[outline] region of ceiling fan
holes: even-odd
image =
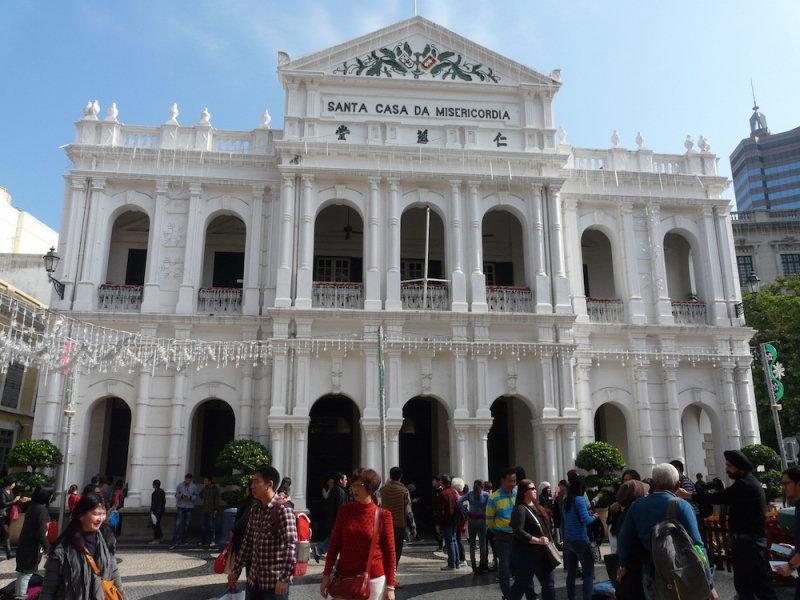
[[[347,207],[347,223],[343,229],[345,236],[345,240],[349,240],[351,235],[354,234],[363,235],[363,231],[358,231],[354,230],[350,224],[350,209],[351,208]],[[329,230],[329,232],[337,233],[341,230]]]

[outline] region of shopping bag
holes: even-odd
[[[109,526],[113,528],[119,524],[120,515],[116,510],[112,509],[113,510],[109,511],[108,520]]]
[[[218,574],[224,574],[224,570],[226,567],[227,561],[229,554],[229,550],[230,546],[226,546],[215,561],[214,566],[214,572]]]
[[[232,548],[228,554],[226,563],[222,574],[230,574],[233,570],[236,560],[236,552]]]
[[[153,525],[157,524],[158,520],[157,516],[155,514],[151,514],[150,519],[151,524]]]

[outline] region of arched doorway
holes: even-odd
[[[312,303],[314,307],[331,308],[363,308],[363,222],[359,212],[348,206],[327,206],[316,216],[314,234],[314,255]]]
[[[716,470],[714,441],[711,422],[707,412],[699,405],[688,405],[683,413],[681,420],[685,459],[685,474],[694,480],[694,474],[701,472],[707,475],[706,481],[718,476]]]
[[[198,311],[219,314],[231,313],[236,314],[241,313],[242,291],[244,280],[246,237],[246,225],[239,217],[232,215],[221,215],[213,219],[208,225],[206,230],[199,296]]]
[[[235,416],[232,408],[227,402],[217,399],[209,399],[202,402],[196,409],[192,420],[190,456],[188,464],[198,486],[202,484],[202,476],[222,477],[231,474],[231,470],[216,466],[217,457],[226,444],[235,439]]]
[[[308,444],[306,494],[307,504],[313,521],[320,522],[324,501],[321,491],[329,478],[333,477],[336,472],[342,472],[349,477],[355,468],[360,457],[360,436],[356,432],[360,416],[358,408],[352,400],[343,395],[330,395],[319,399],[313,404],[310,413]]]
[[[130,409],[125,401],[116,397],[111,397],[99,402],[92,411],[89,417],[89,429],[84,478],[87,482],[93,475],[109,476],[125,479],[127,472],[131,424],[132,418]]]
[[[493,421],[487,437],[489,477],[496,489],[500,483],[500,474],[505,469],[516,466],[521,466],[525,469],[527,477],[535,478],[534,441],[532,431],[532,414],[527,405],[517,397],[499,397],[493,403],[490,408]]]
[[[630,465],[632,457],[629,452],[628,441],[628,432],[626,420],[624,413],[618,407],[611,403],[604,403],[597,409],[594,418],[595,441],[600,441],[608,443],[614,446],[620,450],[626,462]]]
[[[427,208],[409,208],[401,215],[401,227],[400,269],[401,273],[401,298],[403,309],[418,310],[449,310],[449,298],[447,282],[429,282],[426,295],[421,280],[424,276]],[[428,279],[445,279],[445,238],[444,227],[441,217],[432,209],[430,215],[430,229],[428,263]]]

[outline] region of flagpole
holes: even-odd
[[[430,225],[430,207],[429,204],[426,208],[426,228],[425,245],[423,285],[423,297],[422,310],[427,310],[427,304],[428,277],[429,251]]]

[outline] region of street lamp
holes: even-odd
[[[65,299],[64,298],[65,284],[54,278],[53,275],[60,260],[60,257],[53,246],[43,257],[45,268],[49,279],[53,284],[55,290],[61,300]]]
[[[736,314],[737,318],[744,318],[744,308],[755,299],[754,296],[759,292],[760,286],[760,280],[754,272],[751,272],[747,279],[747,288],[749,293],[752,297],[737,304],[736,307]]]

